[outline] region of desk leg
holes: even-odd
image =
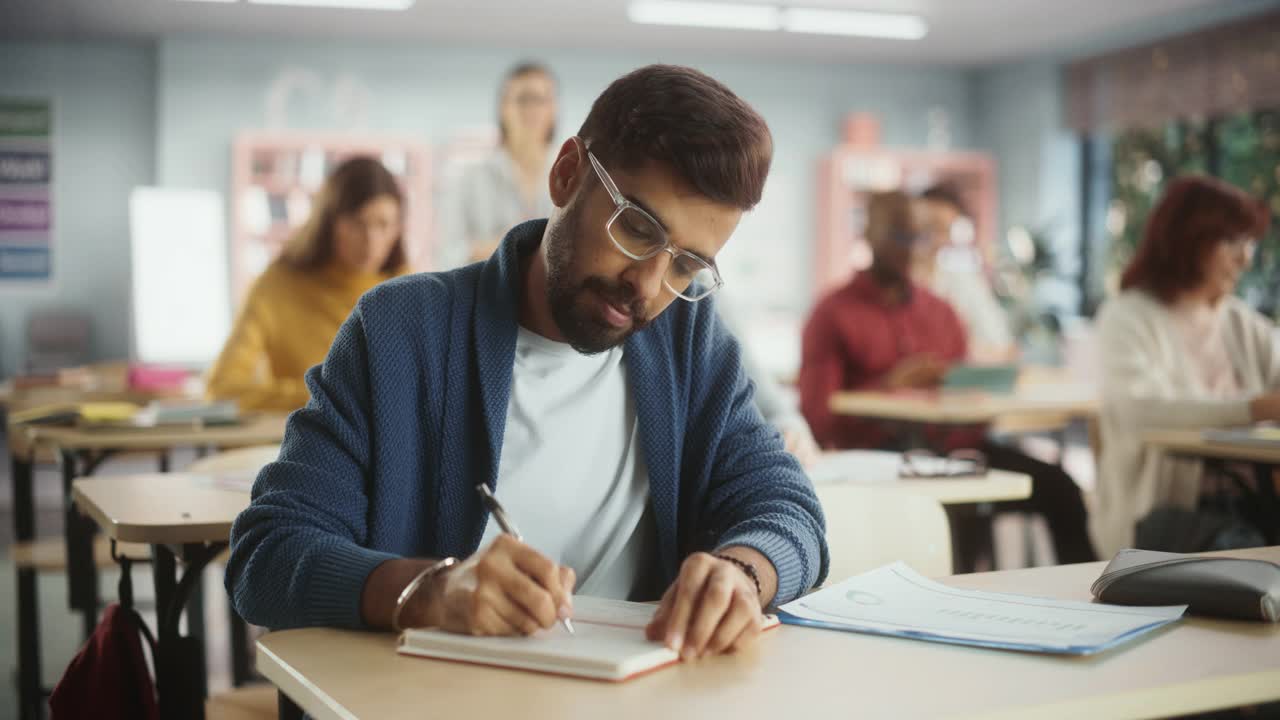
[[[903,445],[899,451],[904,452],[911,450],[925,449],[942,450],[935,448],[928,448],[923,424],[915,422],[907,422],[900,432],[899,437]]]
[[[252,679],[254,674],[249,655],[248,626],[228,600],[228,610],[231,640],[232,685],[237,688],[243,686]]]
[[[1269,463],[1255,463],[1253,467],[1258,496],[1262,508],[1263,528],[1261,528],[1268,545],[1275,545],[1280,543],[1280,500],[1277,496],[1273,476],[1277,466]]]
[[[225,547],[225,543],[209,545],[186,545],[182,551],[188,563],[181,579],[177,579],[176,557],[168,546],[152,545],[153,569],[158,620],[156,670],[161,719],[203,720],[204,716],[204,702],[207,695],[207,679],[202,632],[203,620],[197,621],[191,616],[188,604],[193,592],[199,591],[201,575],[210,561]],[[180,634],[179,625],[184,610],[188,611],[189,625],[195,632],[185,637]]]
[[[279,720],[303,720],[303,715],[301,708],[295,703],[282,691],[278,691],[278,716]]]
[[[84,638],[88,638],[93,632],[100,603],[98,576],[93,556],[93,537],[97,525],[89,518],[79,513],[72,501],[72,482],[77,477],[78,459],[74,452],[58,448],[59,464],[62,472],[65,525],[64,533],[68,566],[68,606],[82,613]]]
[[[36,569],[28,567],[16,570],[18,664],[17,673],[19,716],[22,720],[35,720],[40,717],[43,703],[40,676],[39,610]],[[33,463],[13,455],[11,462],[13,529],[15,542],[26,542],[35,538],[35,512],[33,490]]]

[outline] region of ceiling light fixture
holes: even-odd
[[[854,11],[808,8],[787,8],[782,11],[782,25],[784,30],[796,33],[842,35],[875,38],[917,40],[924,38],[928,31],[927,25],[921,17],[909,14]]]
[[[637,0],[628,6],[628,17],[633,23],[744,30],[773,31],[781,29],[779,9],[775,6],[754,4],[707,2],[680,2],[669,0]]]
[[[415,0],[248,0],[249,4],[266,5],[294,6],[303,7],[401,11],[414,6]]]
[[[772,4],[665,0],[634,0],[628,7],[628,17],[633,23],[724,29],[767,31],[784,30],[791,33],[837,35],[876,38],[917,40],[926,36],[929,27],[918,15],[907,14],[797,7],[780,7]],[[255,2],[273,0],[249,0]]]

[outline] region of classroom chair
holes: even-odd
[[[82,365],[88,362],[91,342],[91,318],[86,312],[70,309],[43,309],[32,312],[27,318],[26,339],[27,352],[24,365],[25,372],[35,374],[52,372],[62,369]]]
[[[818,484],[815,489],[825,514],[831,563],[826,584],[830,585],[900,559],[926,577],[946,576],[952,574],[952,553],[948,520],[941,504],[932,498],[899,489],[872,487],[856,484]]]

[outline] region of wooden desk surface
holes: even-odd
[[[261,414],[246,417],[242,422],[232,425],[158,427],[154,428],[113,428],[87,429],[75,427],[29,426],[20,428],[11,427],[10,450],[25,457],[37,445],[72,450],[160,450],[194,445],[237,446],[278,443],[283,439],[287,416],[283,414]]]
[[[1075,658],[979,649],[788,626],[770,632],[745,653],[671,668],[618,685],[399,656],[391,634],[309,629],[274,632],[258,640],[257,668],[315,718],[454,717],[643,720],[678,717],[900,717],[1109,718],[1158,717],[1280,699],[1280,625],[1190,618],[1168,629],[1095,657]],[[1105,563],[1089,564],[956,576],[942,580],[959,587],[1084,600]],[[1280,561],[1280,546],[1231,553]]]
[[[826,465],[811,467],[811,476],[817,486],[843,482],[880,488],[899,489],[931,497],[943,505],[1022,500],[1030,497],[1032,489],[1030,476],[1018,473],[991,469],[984,476],[974,477],[906,479],[894,477],[896,470],[889,460],[898,454],[870,451],[827,451],[817,462]]]
[[[944,424],[984,424],[1004,419],[1016,423],[1041,428],[1047,420],[1064,423],[1075,417],[1089,417],[1097,414],[1098,404],[1094,390],[1086,385],[1066,385],[1044,386],[1036,385],[1005,395],[973,391],[840,392],[833,395],[830,401],[830,409],[837,414],[914,422]]]
[[[942,505],[1024,500],[1031,496],[1032,484],[1030,476],[1019,473],[991,469],[983,477],[904,479],[885,486],[901,489],[934,498]]]
[[[1209,441],[1204,439],[1200,430],[1161,430],[1142,432],[1143,443],[1174,453],[1192,455],[1199,457],[1280,464],[1280,449]]]
[[[250,493],[233,482],[219,481],[219,474],[166,473],[77,479],[73,482],[72,501],[86,514],[93,518],[108,537],[125,542],[174,545],[186,543],[227,542],[235,517],[250,504]],[[225,473],[224,478],[241,477],[247,474]]]

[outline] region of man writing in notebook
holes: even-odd
[[[226,581],[236,607],[249,622],[274,628],[313,625],[380,628],[422,626],[487,635],[530,634],[572,614],[571,593],[662,601],[647,634],[690,657],[739,649],[759,635],[762,606],[789,601],[822,580],[827,566],[823,519],[810,483],[754,406],[737,344],[718,321],[710,296],[723,284],[715,260],[744,212],[758,203],[771,160],[772,140],[763,118],[722,84],[688,67],[649,66],[619,78],[596,100],[578,134],[561,145],[548,176],[553,216],[512,228],[492,259],[451,272],[411,276],[383,284],[363,297],[321,365],[307,373],[312,402],[291,417],[279,460],[263,469],[254,488],[254,501],[235,523]],[[523,534],[523,542],[502,534],[474,488],[487,483]]]

